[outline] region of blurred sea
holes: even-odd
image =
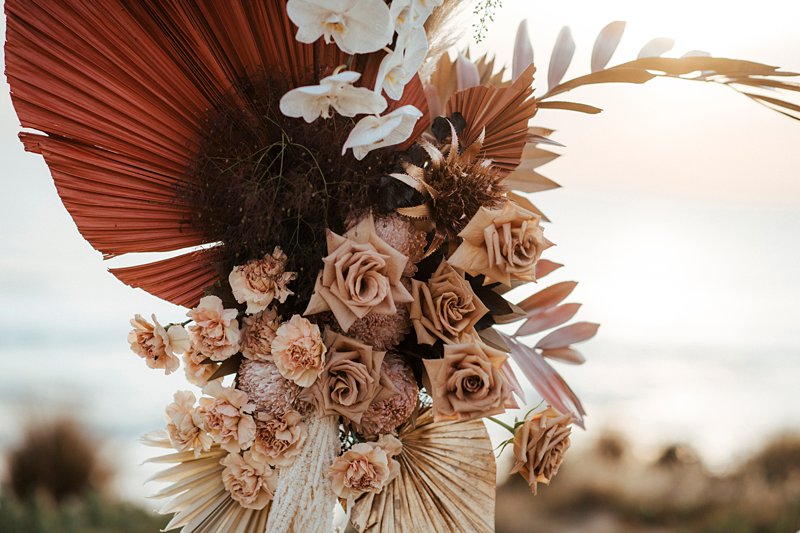
[[[722,470],[780,431],[800,428],[799,404],[800,352],[797,325],[797,250],[782,239],[800,234],[800,215],[791,211],[748,213],[748,209],[719,209],[652,198],[626,198],[613,194],[564,190],[539,202],[546,211],[557,213],[559,222],[548,228],[552,239],[562,244],[550,256],[569,265],[545,281],[582,280],[573,300],[586,303],[578,318],[603,322],[599,337],[582,347],[588,362],[580,367],[555,364],[586,404],[588,433],[577,431],[577,445],[598,436],[607,427],[630,437],[636,454],[653,457],[664,443],[684,442],[694,447],[712,468]],[[142,483],[155,469],[140,464],[152,451],[136,443],[141,434],[162,427],[161,413],[176,389],[189,388],[180,371],[168,377],[149,369],[126,347],[127,319],[134,313],[156,312],[164,323],[181,318],[183,311],[123,286],[106,273],[97,254],[81,241],[62,209],[51,204],[40,221],[25,228],[30,239],[13,239],[0,264],[0,450],[16,442],[26,419],[66,413],[86,423],[103,444],[105,452],[118,472],[118,491],[126,498],[143,502]],[[587,223],[602,213],[602,224]],[[532,393],[527,400],[539,402]]]

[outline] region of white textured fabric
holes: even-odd
[[[279,481],[270,512],[266,529],[266,533],[329,533],[332,529],[336,498],[328,473],[331,466],[340,449],[338,417],[333,416],[316,417],[309,422],[308,437],[301,451],[291,466],[281,469]]]

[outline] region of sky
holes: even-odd
[[[676,80],[656,80],[643,86],[618,85],[584,88],[567,94],[568,98],[605,109],[595,116],[548,110],[540,111],[533,124],[554,128],[563,156],[541,170],[564,188],[532,196],[535,203],[552,218],[546,234],[557,244],[550,258],[568,265],[547,281],[580,280],[574,299],[584,304],[578,318],[603,323],[598,337],[581,348],[589,361],[582,367],[559,367],[588,405],[590,429],[614,425],[639,439],[645,452],[660,442],[677,438],[689,441],[714,463],[722,465],[771,432],[800,427],[800,417],[791,406],[794,377],[800,376],[800,287],[796,279],[800,255],[800,124],[765,109],[723,87]],[[17,138],[19,127],[4,81],[0,86],[0,294],[0,391],[6,410],[0,410],[0,447],[14,440],[13,424],[40,398],[56,404],[67,395],[98,429],[124,427],[126,440],[158,423],[174,389],[187,386],[180,376],[158,377],[127,349],[128,319],[135,313],[157,313],[163,323],[180,319],[186,311],[126,287],[105,271],[109,265],[81,237],[60,202],[42,158],[24,152]],[[633,0],[600,2],[505,0],[487,37],[475,50],[493,50],[501,62],[509,63],[517,22],[527,17],[538,69],[537,94],[544,88],[547,60],[560,27],[570,25],[577,44],[576,56],[566,78],[586,74],[594,36],[608,21],[627,20],[629,27],[611,64],[633,59],[642,45],[656,36],[676,39],[674,56],[696,48],[724,57],[747,58],[800,71],[800,2],[765,0],[756,5],[711,1],[642,2]],[[135,494],[141,476],[125,471],[132,481],[126,494]]]

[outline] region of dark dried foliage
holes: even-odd
[[[316,275],[326,251],[326,227],[338,233],[344,231],[344,221],[351,212],[368,210],[379,177],[397,168],[397,154],[390,150],[373,151],[360,163],[350,153],[341,156],[341,148],[354,123],[354,119],[335,115],[328,120],[318,119],[310,124],[301,119],[287,118],[281,114],[278,105],[280,97],[289,88],[281,80],[264,76],[260,81],[250,83],[233,99],[217,107],[205,120],[206,134],[190,173],[191,190],[187,191],[195,207],[196,218],[193,222],[203,230],[211,241],[223,243],[221,271],[227,273],[235,266],[272,251],[279,244],[288,256],[287,270],[298,272],[298,278],[290,287],[297,294],[282,305],[280,311],[286,314],[302,312],[313,290]]]

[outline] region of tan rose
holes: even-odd
[[[419,343],[434,344],[437,337],[446,343],[458,343],[467,335],[472,334],[475,324],[489,311],[474,293],[468,281],[449,264],[444,259],[427,283],[412,279],[412,295],[414,299],[411,305],[410,315]]]
[[[187,315],[196,323],[189,328],[192,339],[192,344],[198,352],[214,361],[223,361],[239,351],[240,333],[237,319],[238,311],[234,309],[224,309],[221,298],[211,295],[201,299],[198,307],[191,310]]]
[[[242,336],[240,349],[244,357],[252,360],[263,361],[271,360],[271,346],[277,330],[281,326],[281,321],[274,310],[267,309],[255,315],[248,316],[243,319]]]
[[[220,363],[206,362],[208,358],[199,353],[192,347],[182,356],[186,380],[195,385],[202,388],[207,384],[219,367]]]
[[[385,352],[375,351],[371,347],[356,340],[327,330],[325,340],[328,347],[328,361],[325,368],[310,391],[319,410],[326,415],[340,415],[357,424],[371,403],[389,398],[398,392],[382,368]]]
[[[174,402],[165,409],[166,430],[171,444],[179,451],[194,450],[196,458],[203,451],[210,450],[213,440],[209,434],[205,431],[203,415],[199,409],[195,407],[196,397],[191,391],[177,391],[174,395]]]
[[[529,484],[533,494],[537,494],[537,483],[543,483],[548,486],[550,481],[557,473],[564,455],[570,444],[570,440],[572,416],[568,414],[562,414],[549,407],[543,411],[530,416],[516,429],[513,441],[514,454],[516,461],[511,473],[519,473]]]
[[[536,264],[543,251],[553,245],[544,236],[539,216],[523,208],[509,200],[501,208],[490,210],[482,207],[459,235],[464,240],[448,260],[450,264],[473,275],[484,274],[488,283],[490,279],[507,285],[511,285],[511,280],[534,281]]]
[[[474,419],[501,413],[507,408],[516,408],[511,389],[503,374],[501,368],[507,357],[504,353],[478,341],[468,343],[445,345],[443,359],[424,360],[425,369],[427,374],[427,387],[433,399],[433,413],[436,421]]]
[[[399,474],[399,463],[392,458],[400,453],[403,445],[394,437],[386,434],[377,442],[358,443],[336,459],[331,467],[330,473],[334,491],[340,498],[351,500],[366,492],[379,493]]]
[[[298,315],[294,315],[289,321],[283,323],[278,329],[271,345],[273,361],[282,376],[303,387],[308,387],[312,385],[324,368],[326,348],[318,326]]]
[[[264,509],[274,496],[278,481],[278,472],[259,460],[250,451],[243,454],[231,453],[219,462],[225,467],[222,473],[222,479],[224,487],[230,494],[231,498],[238,502],[244,508],[259,510]]]
[[[243,265],[235,267],[229,275],[229,284],[238,303],[247,303],[247,314],[253,314],[262,311],[268,307],[273,300],[283,303],[289,295],[294,293],[287,288],[288,284],[296,278],[297,273],[285,271],[287,257],[280,247],[275,247],[273,254],[266,254],[263,259],[252,260]]]
[[[214,440],[230,453],[235,453],[241,450],[249,448],[255,439],[256,425],[251,413],[254,406],[248,402],[247,394],[232,387],[223,387],[218,379],[207,384],[203,391],[208,397],[203,397],[198,401],[203,414],[204,427]]]
[[[174,325],[166,329],[158,322],[155,315],[151,315],[153,325],[146,321],[141,315],[137,314],[130,322],[133,329],[128,335],[128,341],[133,352],[145,359],[147,366],[151,368],[164,369],[166,375],[175,371],[179,366],[179,361],[175,354],[185,352],[189,347],[189,341],[187,332],[182,326]]]
[[[307,437],[308,427],[298,412],[293,410],[287,410],[283,415],[277,416],[262,412],[256,414],[257,424],[256,439],[252,446],[251,451],[269,464],[277,466],[289,466],[300,451]]]
[[[354,321],[370,313],[392,315],[397,312],[397,305],[412,302],[412,296],[400,281],[408,259],[377,236],[372,215],[366,217],[342,237],[328,230],[327,244],[328,254],[323,260],[323,269],[318,276],[314,292],[304,315],[308,316],[326,311],[332,311],[343,331],[347,332]]]

